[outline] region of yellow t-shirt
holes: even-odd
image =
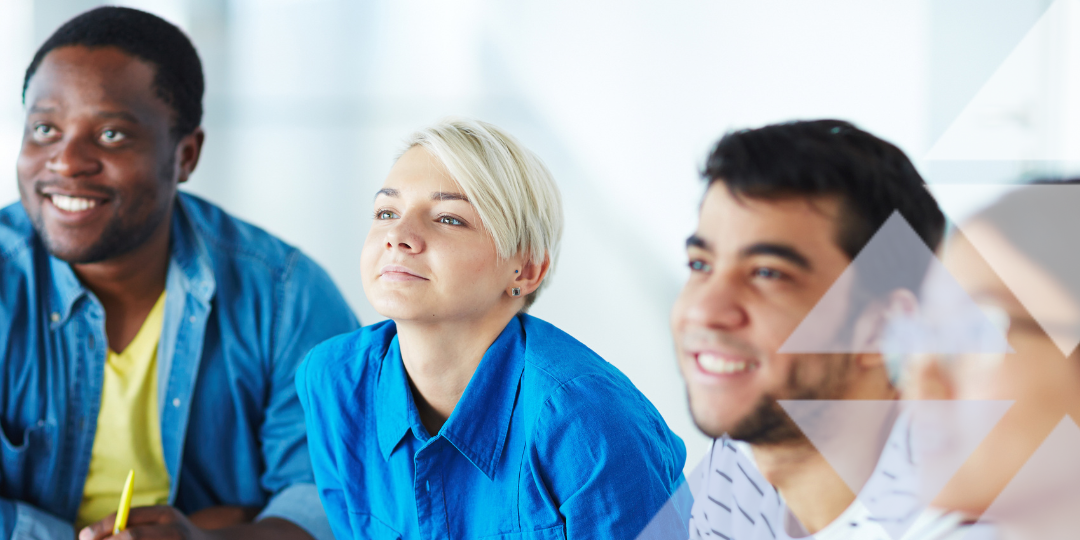
[[[135,469],[132,507],[167,503],[170,481],[164,460],[159,422],[156,355],[163,324],[165,296],[163,292],[129,345],[121,354],[108,349],[102,393],[102,400],[87,478],[76,524],[80,528],[103,518],[116,511],[129,470]]]

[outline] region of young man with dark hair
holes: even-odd
[[[880,328],[880,320],[864,321],[898,307],[891,304],[913,301],[932,249],[942,240],[944,217],[912,164],[898,148],[844,121],[824,120],[785,123],[730,133],[721,139],[709,157],[703,175],[708,183],[695,233],[686,241],[691,274],[672,312],[672,327],[680,368],[687,383],[691,412],[700,430],[717,439],[694,508],[690,531],[692,538],[788,538],[814,534],[816,538],[875,538],[883,532],[856,500],[854,490],[823,457],[781,405],[780,400],[891,400],[897,397],[882,355],[865,346],[877,336],[844,330],[853,327]],[[829,353],[780,352],[787,340],[894,213],[899,213],[927,247],[907,282],[883,282],[859,267],[849,296],[883,299],[872,309],[849,309],[835,320],[835,332],[854,347]],[[850,452],[854,468],[869,474],[875,467],[889,432],[866,432],[870,450]]]
[[[23,143],[17,166],[21,203],[0,210],[0,534],[5,538],[72,538],[81,526],[80,539],[103,538],[112,533],[114,511],[129,470],[135,470],[133,506],[125,535],[142,538],[332,538],[311,474],[303,416],[293,383],[294,371],[310,347],[328,338],[358,328],[356,319],[324,270],[296,249],[178,188],[195,170],[205,136],[201,127],[203,78],[197,51],[179,29],[155,16],[132,9],[107,7],[89,11],[67,22],[39,49],[25,75],[24,98],[27,113]]]

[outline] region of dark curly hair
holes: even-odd
[[[22,96],[24,104],[27,87],[46,55],[53,50],[64,46],[115,47],[154,66],[156,70],[153,86],[158,96],[176,112],[176,118],[172,130],[174,136],[179,137],[192,133],[201,123],[203,111],[204,78],[200,59],[192,43],[180,29],[157,16],[135,9],[109,6],[97,8],[78,15],[64,24],[41,45],[26,71]]]

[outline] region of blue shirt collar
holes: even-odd
[[[493,478],[498,461],[502,454],[518,393],[526,349],[525,335],[520,317],[514,317],[486,352],[457,406],[438,434],[449,442],[486,476]],[[384,459],[388,459],[405,434],[411,429],[419,440],[425,440],[427,433],[421,422],[412,397],[407,375],[400,357],[400,350],[396,335],[387,350],[376,384],[376,419],[378,440]]]
[[[178,195],[174,209],[170,233],[171,257],[169,271],[170,277],[177,276],[183,289],[204,303],[209,303],[216,289],[216,283],[213,273],[209,255],[202,240],[192,227],[188,220]],[[64,324],[71,315],[78,300],[89,292],[77,278],[70,264],[49,254],[49,261],[52,277],[51,284],[52,288],[51,303],[52,313],[58,315],[50,321],[53,327]]]

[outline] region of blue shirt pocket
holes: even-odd
[[[377,518],[370,514],[364,513],[349,512],[350,527],[354,538],[369,540],[401,540],[401,535]]]
[[[35,495],[48,491],[50,459],[43,459],[52,451],[54,423],[40,420],[21,430],[13,430],[21,435],[17,440],[9,436],[8,428],[0,426],[0,490],[5,497],[23,500],[30,502],[36,499]]]

